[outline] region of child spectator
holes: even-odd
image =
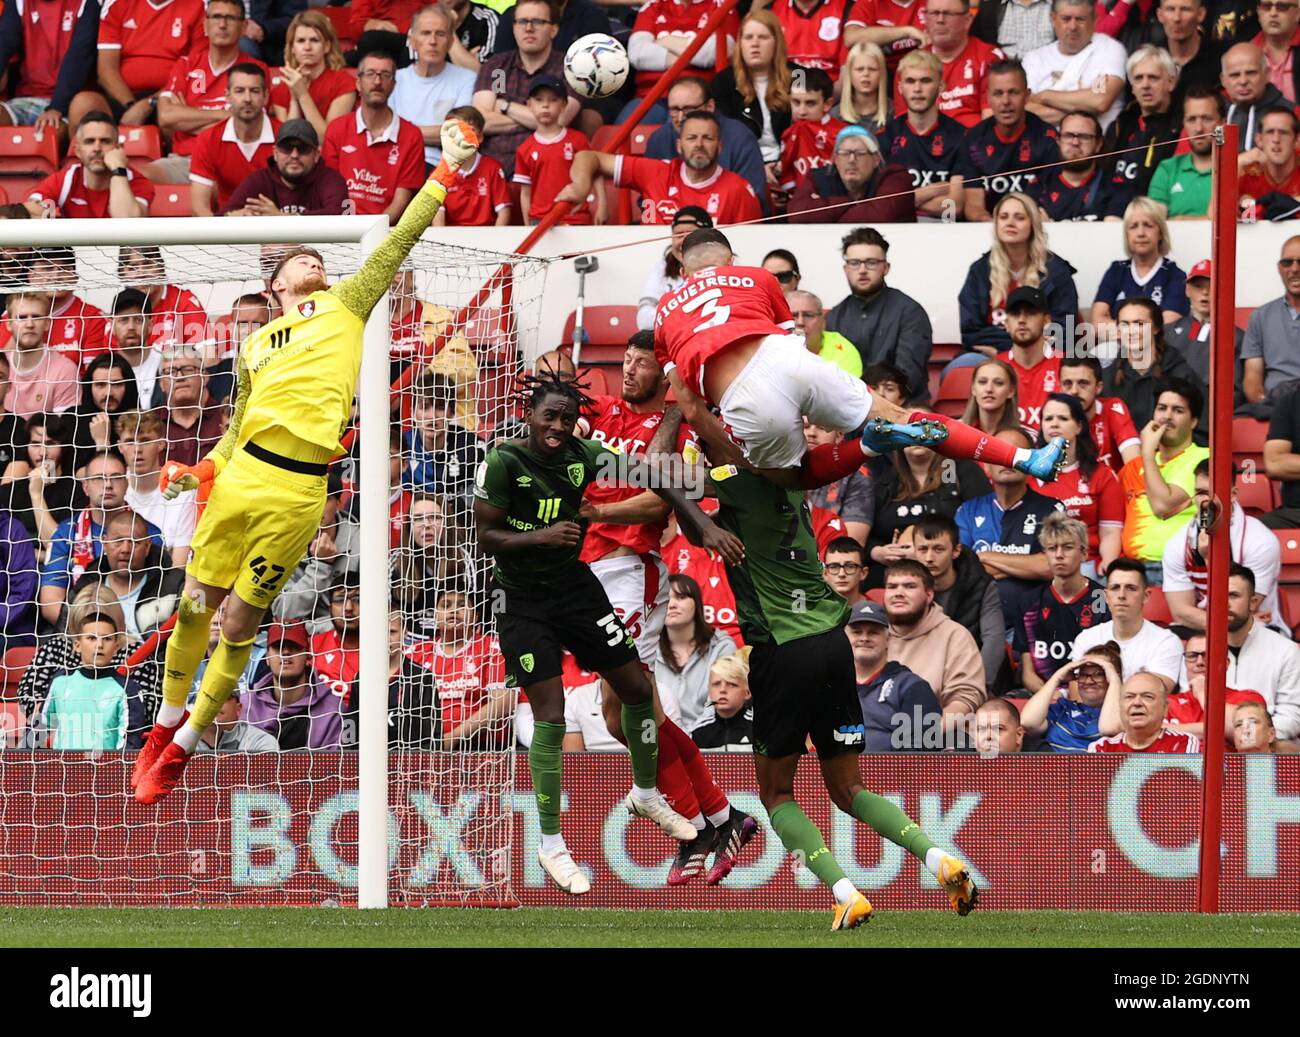
[[[308,648],[308,634],[301,624],[286,626],[275,624],[269,630],[266,657],[269,673],[252,685],[247,695],[245,719],[247,723],[271,735],[282,750],[305,748],[310,749],[338,748],[341,744],[343,699],[324,676],[315,671]]]
[[[503,167],[496,159],[480,151],[471,162],[457,170],[457,187],[447,195],[447,200],[435,216],[434,226],[504,226],[510,223],[511,198]],[[459,119],[469,124],[482,140],[485,124],[483,116],[474,106],[453,108],[447,115],[447,119]]]
[[[196,491],[187,491],[172,499],[165,499],[159,487],[163,460],[168,448],[164,435],[165,427],[157,411],[136,411],[119,416],[115,424],[121,453],[127,466],[127,480],[126,501],[128,508],[160,530],[172,565],[183,567],[189,560],[189,546],[197,521]]]
[[[128,695],[128,688],[112,663],[122,636],[113,616],[103,612],[87,614],[80,622],[75,640],[80,663],[78,670],[55,677],[50,686],[44,709],[44,719],[51,732],[50,747],[57,750],[90,752],[140,747],[140,733],[145,726],[143,704],[137,694]]]
[[[829,74],[819,69],[806,69],[796,76],[791,96],[792,124],[782,133],[778,185],[782,191],[789,192],[804,181],[813,170],[832,164],[837,135],[849,124],[830,114],[834,103],[834,85]]]
[[[543,74],[534,77],[529,87],[527,106],[537,123],[537,129],[521,143],[516,153],[514,182],[521,185],[521,206],[527,223],[534,224],[541,221],[554,205],[555,195],[570,182],[570,167],[576,154],[591,147],[588,138],[575,128],[562,126],[560,120],[567,104],[567,94],[559,78]],[[572,207],[561,222],[567,225],[585,225],[592,223],[592,214],[587,204]],[[596,195],[596,224],[605,224],[607,217],[603,180],[593,184]]]
[[[359,572],[345,571],[335,577],[327,595],[328,617],[323,628],[313,634],[310,644],[313,670],[330,685],[332,691],[342,701],[344,710],[350,708],[360,668],[359,641]],[[292,624],[293,629],[301,624]]]
[[[860,541],[848,536],[839,536],[827,545],[823,556],[824,576],[825,582],[851,606],[865,599],[861,587],[866,574],[865,549]]]
[[[746,650],[717,660],[709,670],[709,705],[699,723],[691,733],[691,737],[701,749],[734,752],[753,752],[753,710],[749,685],[749,670]]]
[[[1277,739],[1272,720],[1267,708],[1257,703],[1248,703],[1237,707],[1230,734],[1234,751],[1242,753],[1293,754],[1300,752],[1300,746],[1294,742]]]
[[[405,484],[413,489],[447,495],[454,512],[468,509],[476,470],[484,455],[484,444],[478,437],[454,422],[456,390],[450,378],[425,372],[418,375],[413,391],[415,398],[412,410],[413,429],[405,435],[405,453],[409,457]]]

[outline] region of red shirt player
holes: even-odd
[[[479,153],[472,163],[457,170],[457,184],[455,190],[449,192],[446,201],[435,217],[435,225],[456,226],[503,226],[509,223],[511,203],[510,191],[501,164],[490,156]]]
[[[407,202],[425,181],[423,136],[415,125],[403,119],[385,105],[376,116],[364,105],[353,112],[336,118],[328,124],[322,146],[322,161],[345,177],[354,214],[371,215],[388,211],[402,191]],[[381,129],[374,131],[367,125],[366,118],[381,119],[385,111],[390,118]],[[395,214],[390,211],[390,223],[396,221],[405,206],[404,202]]]
[[[786,43],[789,62],[805,68],[819,68],[837,79],[846,55],[846,49],[843,42],[843,29],[850,11],[851,0],[815,0],[811,4],[798,0],[777,0],[771,7],[771,11],[781,24]]]
[[[165,86],[175,61],[190,51],[206,45],[204,0],[163,0],[158,5],[149,0],[106,0],[101,9],[98,43],[101,61],[107,56],[131,93],[138,96],[156,91]],[[104,82],[104,86],[115,101],[130,103]],[[106,78],[101,67],[100,80]]]
[[[667,49],[658,42],[665,37],[694,38],[721,5],[720,0],[650,0],[637,14],[628,43],[629,58],[635,71],[636,97],[644,97],[676,58],[676,52]],[[733,50],[738,32],[739,19],[733,9],[690,61],[688,73],[706,80],[712,80],[716,67],[716,43],[718,30],[725,34],[728,54]]]
[[[1126,403],[1122,399],[1099,396],[1103,375],[1100,363],[1094,358],[1066,358],[1061,360],[1059,367],[1061,391],[1078,397],[1090,422],[1090,432],[1097,447],[1099,460],[1118,473],[1128,461],[1140,454],[1140,441]]]

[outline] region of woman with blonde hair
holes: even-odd
[[[990,435],[1010,429],[1020,429],[1018,402],[1018,377],[1013,367],[1002,359],[988,358],[979,363],[973,372],[970,397],[961,420]]]
[[[352,110],[357,98],[356,81],[344,68],[344,60],[332,23],[320,10],[310,9],[296,14],[286,30],[283,67],[273,74],[270,97],[273,114],[281,122],[295,118],[306,118],[323,141],[328,122]]]
[[[979,354],[991,356],[1010,350],[1011,342],[1005,327],[1005,308],[1012,289],[1023,286],[1037,287],[1044,293],[1053,323],[1065,328],[1078,319],[1078,292],[1073,280],[1075,267],[1050,251],[1038,205],[1031,197],[1019,192],[1009,192],[997,202],[992,213],[993,239],[992,248],[972,264],[959,295],[960,324],[963,344],[972,354],[958,358],[953,366],[965,366],[979,362]]]
[[[1189,313],[1189,302],[1185,293],[1186,274],[1168,256],[1172,246],[1164,206],[1140,195],[1128,203],[1123,218],[1125,259],[1112,262],[1102,277],[1090,315],[1099,337],[1114,338],[1116,331],[1115,319],[1120,301],[1130,298],[1148,298],[1161,308],[1164,324],[1177,320]]]
[[[741,22],[738,41],[730,65],[715,77],[710,88],[718,113],[745,123],[757,139],[764,163],[769,167],[769,180],[774,183],[775,168],[781,153],[780,138],[791,122],[791,98],[792,74],[781,24],[769,10],[757,9],[749,12]]]
[[[841,85],[841,100],[832,110],[831,115],[847,123],[861,125],[878,134],[891,116],[886,59],[883,50],[874,43],[862,41],[854,45],[849,51],[843,64],[839,81]]]

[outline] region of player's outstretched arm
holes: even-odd
[[[457,170],[476,155],[479,141],[472,128],[460,120],[450,120],[442,126],[442,158],[430,177],[408,206],[402,217],[383,242],[368,258],[356,274],[346,278],[329,290],[353,313],[364,321],[388,288],[401,265],[424,231],[429,227],[454,183]]]

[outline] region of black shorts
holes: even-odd
[[[864,724],[857,689],[852,649],[843,630],[836,628],[819,635],[801,638],[784,644],[754,644],[750,658],[750,687],[753,701],[755,753],[776,759],[804,753],[810,735],[820,760],[825,760],[846,752],[862,753],[864,742]]]
[[[586,670],[602,673],[639,659],[634,640],[614,610],[600,582],[587,566],[579,566],[551,582],[543,592],[494,587],[490,597],[497,620],[497,632],[506,667],[506,687],[525,687],[561,675],[563,651],[567,648]]]

